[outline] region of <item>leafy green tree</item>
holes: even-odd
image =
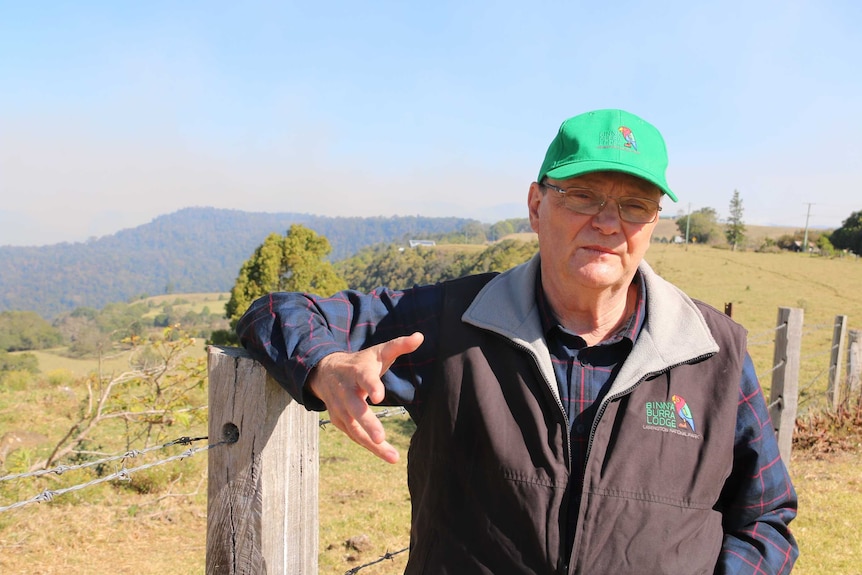
[[[717,213],[712,207],[706,207],[693,212],[689,215],[683,215],[676,220],[676,224],[682,236],[685,236],[687,225],[689,232],[688,236],[690,241],[705,244],[716,241],[719,233],[719,227]]]
[[[730,215],[726,224],[725,233],[728,243],[732,245],[732,249],[735,251],[738,245],[744,241],[746,228],[743,219],[743,203],[740,197],[738,190],[734,190],[732,198],[729,207]]]
[[[6,311],[0,313],[0,349],[11,351],[36,350],[54,347],[62,343],[62,334],[37,313],[32,311]]]
[[[516,233],[530,232],[531,230],[528,218],[511,218],[494,223],[489,227],[488,234],[488,238],[493,241],[499,240],[509,234]]]
[[[851,251],[856,254],[862,255],[862,210],[852,213],[848,218],[844,220],[841,227],[833,231],[829,238],[834,248],[843,250],[844,248]]]
[[[297,291],[328,295],[347,287],[345,282],[337,273],[331,263],[325,259],[332,249],[326,238],[299,224],[293,224],[285,236],[271,233],[242,266],[225,309],[232,328],[254,300],[272,291]]]
[[[464,252],[438,247],[424,247],[408,248],[395,245],[380,245],[364,249],[354,257],[337,264],[337,268],[350,288],[366,292],[381,286],[399,289],[451,279],[463,275],[465,266],[472,265],[466,261],[467,256]]]
[[[465,271],[469,273],[479,273],[491,271],[501,272],[527,261],[538,251],[538,240],[527,242],[509,239],[500,242],[489,247],[477,256],[471,268]]]
[[[467,274],[491,271],[504,271],[529,259],[537,251],[537,241],[527,242],[516,240],[504,240],[477,252],[471,249],[453,249],[449,246],[406,248],[390,245],[382,245],[362,250],[354,257],[336,264],[350,287],[362,291],[369,291],[380,286],[399,289],[457,278]]]
[[[830,257],[834,255],[835,250],[829,239],[829,235],[824,234],[820,235],[816,242],[817,247],[820,251],[821,255]]]

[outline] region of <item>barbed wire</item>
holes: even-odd
[[[814,352],[810,352],[800,356],[800,361],[807,360],[818,357],[826,355],[831,355],[836,347],[831,347],[825,351],[823,350]]]
[[[20,501],[6,506],[0,506],[0,512],[8,511],[34,503],[51,501],[57,496],[87,488],[102,483],[115,480],[130,481],[131,474],[171,462],[188,458],[202,451],[206,451],[213,448],[227,443],[231,443],[230,439],[225,439],[214,444],[189,449],[179,454],[132,468],[124,468],[114,473],[83,483],[55,490],[47,489],[29,499]],[[183,437],[156,447],[162,449],[172,445],[183,444],[187,445],[194,441],[209,439],[205,437],[193,438]],[[114,461],[125,458],[126,454],[105,459],[107,461]],[[153,451],[152,447],[148,451]]]
[[[134,458],[148,453],[154,451],[164,449],[171,446],[180,444],[185,445],[189,445],[194,442],[207,439],[209,437],[202,437],[192,438],[185,436],[172,441],[140,450],[131,450],[121,454],[107,457],[103,459],[75,465],[60,465],[53,468],[11,475],[0,477],[0,482],[10,480],[41,476],[51,474],[61,475],[66,472],[74,470],[97,466],[119,460]]]
[[[786,329],[787,325],[786,323],[774,327],[761,330],[757,332],[749,332],[747,339],[747,346],[766,345],[774,342],[773,334],[782,329]]]
[[[779,363],[773,366],[767,373],[771,374],[773,373],[780,368],[786,365],[786,362],[783,358]]]
[[[409,547],[406,547],[398,551],[392,552],[387,551],[384,555],[377,559],[368,563],[352,568],[346,571],[344,575],[354,575],[363,569],[377,564],[382,562],[386,560],[392,560],[395,556],[404,552],[408,551]]]
[[[397,407],[395,408],[388,408],[375,412],[375,416],[379,419],[400,415],[408,413],[405,407]],[[319,422],[319,427],[324,428],[327,424],[333,423],[328,419],[321,419]]]
[[[798,390],[798,396],[802,396],[804,392],[808,391],[822,376],[826,372],[830,370],[830,366],[822,369],[814,378],[805,385]],[[809,396],[800,402],[800,406],[804,405],[815,396]]]

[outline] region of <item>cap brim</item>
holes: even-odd
[[[677,196],[671,191],[666,182],[656,177],[655,175],[627,164],[611,162],[606,160],[585,160],[559,166],[548,171],[545,175],[556,180],[566,179],[601,171],[612,171],[624,173],[643,179],[655,185],[674,202],[678,201]]]

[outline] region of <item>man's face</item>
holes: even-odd
[[[661,193],[656,187],[639,178],[616,172],[597,172],[565,180],[547,179],[547,183],[564,190],[586,188],[607,196],[608,200],[600,212],[594,215],[585,215],[568,209],[563,194],[535,182],[531,186],[528,199],[531,227],[538,234],[542,265],[542,276],[545,289],[562,298],[570,294],[586,295],[585,288],[598,296],[600,292],[627,288],[647,250],[657,219],[650,223],[633,223],[622,221],[616,200],[625,197],[660,201]]]

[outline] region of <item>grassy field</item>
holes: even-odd
[[[227,293],[193,293],[191,294],[169,294],[145,298],[139,301],[153,308],[146,317],[154,317],[160,313],[164,306],[171,306],[180,315],[187,312],[201,313],[204,308],[208,308],[212,314],[224,314],[225,305],[231,295]]]
[[[129,485],[118,482],[103,484],[58,497],[53,501],[0,513],[0,573],[76,573],[196,574],[204,572],[206,517],[206,454],[172,464]],[[778,306],[800,307],[805,310],[801,375],[803,411],[823,404],[834,316],[847,314],[851,328],[862,330],[862,260],[821,258],[798,254],[761,254],[692,246],[653,244],[646,258],[656,270],[691,294],[720,309],[732,302],[734,318],[749,330],[750,349],[766,389],[772,365],[772,342]],[[350,443],[331,426],[321,430],[320,539],[320,573],[339,574],[408,545],[410,508],[405,479],[406,457],[397,465],[386,465]],[[792,527],[803,551],[794,574],[862,574],[862,445],[854,451],[824,455],[794,451],[791,470],[800,498],[800,515]],[[27,429],[55,439],[70,425],[84,393],[81,382],[60,383],[55,379],[25,389],[0,391],[0,435],[10,430]],[[0,507],[86,478],[65,476],[16,481],[0,487]],[[404,415],[383,420],[392,443],[405,455],[413,425]],[[362,575],[403,572],[405,553],[360,571]],[[345,544],[349,539],[367,534],[369,545],[360,551]],[[64,367],[61,361],[50,369],[87,370],[85,364]],[[44,374],[51,354],[40,354]],[[33,449],[33,456],[48,449],[48,442]],[[178,436],[201,431],[176,429]],[[148,493],[146,485],[159,486]]]

